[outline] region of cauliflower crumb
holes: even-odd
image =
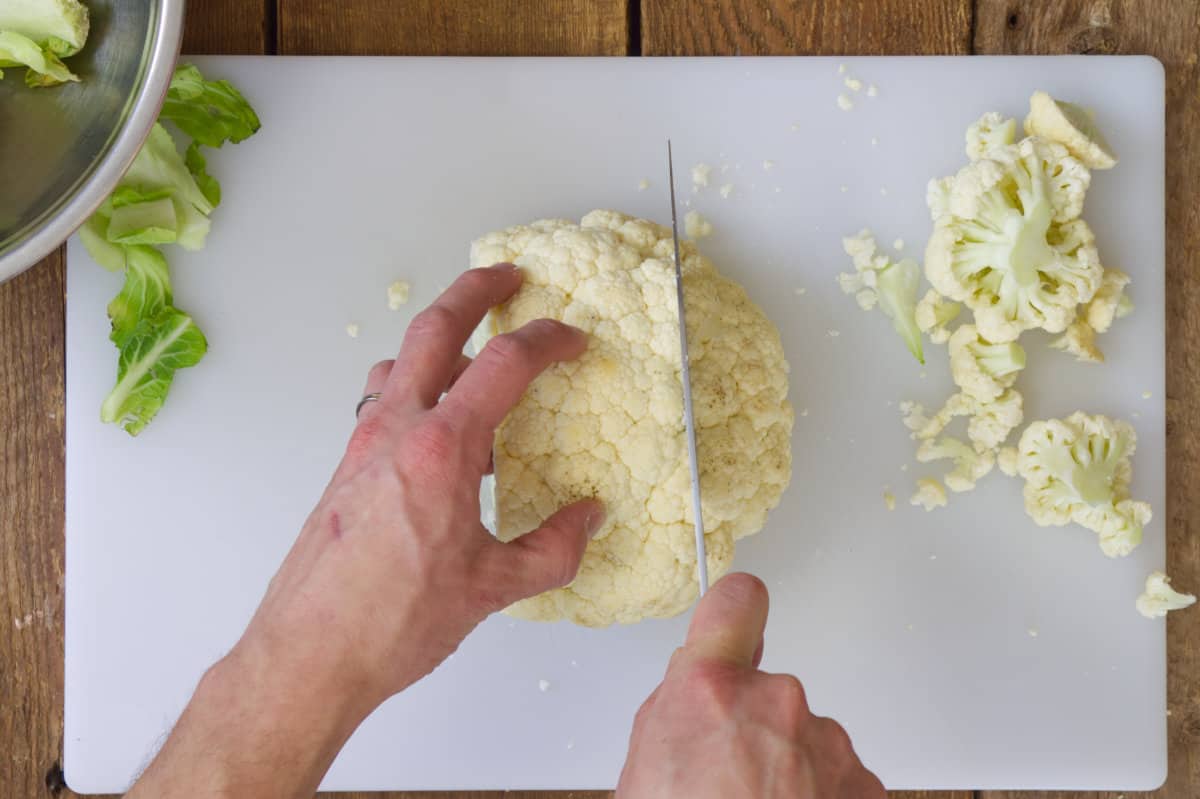
[[[696,210],[691,210],[685,216],[685,232],[688,238],[695,240],[712,235],[713,227],[711,223]]]
[[[878,93],[877,87],[873,84],[869,84],[867,88],[866,93],[868,97],[876,97]]]
[[[644,191],[650,187],[650,181],[646,178],[642,178],[638,183],[637,187],[639,191]]]
[[[573,750],[575,744],[573,740],[568,740],[566,743],[565,747],[568,751]]]
[[[691,177],[694,189],[708,186],[711,169],[710,165],[703,163],[698,163],[691,168]]]
[[[1153,396],[1152,392],[1148,391],[1144,391],[1141,395],[1143,399],[1151,399]]]
[[[836,329],[830,329],[827,331],[829,337],[834,338],[838,337],[840,335],[840,331]]]
[[[799,415],[802,417],[807,417],[809,413],[808,409],[806,408],[805,408],[801,410]]]
[[[390,284],[387,289],[387,301],[389,309],[394,311],[399,309],[404,305],[408,303],[410,296],[410,285],[407,281],[397,280]]]
[[[838,95],[836,102],[838,107],[839,108],[844,111],[849,111],[853,109],[853,101],[845,94],[843,93]]]
[[[764,171],[769,171],[774,168],[775,164],[776,163],[772,160],[767,159],[762,162],[762,167]]]
[[[1034,638],[1038,637],[1039,631],[1035,628],[1029,628],[1027,632],[1030,637]]]
[[[538,688],[540,692],[545,693],[549,691],[551,687],[551,683],[545,679],[540,679],[538,682]]]
[[[872,147],[876,147],[878,146],[879,142],[878,138],[873,136],[870,140],[870,143]]]
[[[861,91],[863,87],[862,81],[854,77],[846,76],[843,81],[844,85],[851,90],[855,92]]]
[[[900,471],[905,472],[907,472],[909,468],[909,464],[905,463],[906,464],[901,464],[900,469]]]
[[[843,63],[838,66],[837,70],[838,74],[845,74],[847,69],[845,64]]]
[[[1163,571],[1154,571],[1146,579],[1144,591],[1136,600],[1136,607],[1139,613],[1148,618],[1160,618],[1166,616],[1169,611],[1182,609],[1194,604],[1197,598],[1193,595],[1178,592],[1170,587],[1170,579]]]
[[[346,325],[345,330],[348,336],[352,338],[356,338],[359,336],[360,328],[357,323],[350,323]]]
[[[728,199],[731,195],[734,189],[734,184],[730,183],[726,183],[721,186],[719,190],[720,195],[722,199]]]
[[[894,511],[896,504],[896,496],[889,490],[885,489],[883,493],[883,500],[885,505],[889,511]]]
[[[793,292],[798,296],[802,296],[807,293],[807,289],[803,287],[797,287]]]
[[[782,191],[782,187],[780,186],[775,186],[774,188],[774,192],[777,193],[781,193]]]
[[[844,193],[848,192],[848,186],[844,185],[842,185],[841,187],[840,185],[840,190],[843,194]]]
[[[927,512],[939,507],[947,506],[948,501],[945,489],[940,482],[932,478],[922,478],[917,481],[917,489],[910,500],[910,504],[923,507]]]
[[[886,187],[880,187],[879,192],[881,196],[885,196],[889,193]]]
[[[791,132],[798,132],[803,128],[799,123],[793,123],[790,127]]]
[[[898,238],[893,241],[893,248],[898,251],[902,251],[905,246],[905,242],[903,238]]]

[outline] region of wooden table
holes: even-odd
[[[1200,185],[1200,84],[1196,57],[1200,48],[1200,0],[639,0],[453,0],[190,0],[183,52],[232,54],[591,55],[1150,53],[1165,63],[1167,78],[1167,359],[1168,507],[1159,516],[1168,526],[1170,572],[1184,588],[1200,588],[1200,543],[1189,534],[1200,522],[1200,462],[1200,280],[1200,207],[1193,189]],[[70,796],[59,766],[62,751],[64,435],[64,253],[61,249],[33,269],[0,287],[0,623],[0,797]],[[1164,788],[1148,796],[1178,799],[1200,796],[1200,610],[1173,615],[1168,622],[1170,776]],[[514,799],[555,796],[594,799],[608,794],[578,792],[562,794],[506,794]],[[899,796],[972,799],[972,792],[906,793]],[[1019,794],[1023,796],[1116,799],[1124,794]],[[1011,792],[973,792],[982,799],[1016,799]],[[476,799],[492,794],[470,793],[457,796]]]

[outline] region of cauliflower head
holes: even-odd
[[[1163,571],[1154,571],[1147,577],[1143,593],[1137,597],[1135,605],[1140,614],[1148,618],[1158,618],[1165,617],[1169,611],[1183,609],[1195,603],[1196,599],[1194,595],[1178,592],[1170,587],[1170,579]]]
[[[538,377],[496,433],[494,448],[497,536],[509,541],[532,529],[563,504],[590,496],[606,502],[608,520],[589,544],[574,582],[511,606],[511,615],[545,622],[563,618],[593,627],[683,612],[698,595],[689,471],[683,417],[672,237],[670,229],[612,211],[592,211],[578,224],[563,220],[544,220],[491,233],[472,243],[472,266],[513,261],[526,277],[520,292],[486,319],[476,343],[540,317],[556,318],[587,331],[590,348],[576,361],[555,365]],[[709,572],[714,580],[730,568],[736,540],[759,531],[790,481],[793,411],[787,399],[788,367],[777,329],[737,284],[721,276],[691,241],[680,241]]]
[[[936,182],[929,187],[931,213],[941,210],[926,249],[925,274],[938,292],[973,309],[980,333],[989,341],[1000,343],[1015,340],[1023,330],[1038,328],[1061,333],[1075,317],[1076,306],[1090,301],[1100,286],[1102,271],[1092,231],[1080,217],[1090,172],[1061,145],[1030,137],[1015,145],[990,150],[987,156],[964,167],[948,183]]]
[[[1037,524],[1062,526],[1072,522],[1098,533],[1101,550],[1110,557],[1126,556],[1141,542],[1143,526],[1152,518],[1148,503],[1130,500],[1129,489],[1132,472],[1130,459],[1136,449],[1136,433],[1128,423],[1077,411],[1067,418],[1033,422],[1022,434],[1018,448],[1018,472],[1025,481],[1024,494],[1026,511]]]
[[[1016,342],[994,344],[981,338],[974,325],[961,325],[949,339],[949,349],[952,378],[962,391],[983,403],[991,402],[1013,385],[1019,372],[1025,368],[1026,358],[1024,349]]]

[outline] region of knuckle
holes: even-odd
[[[849,736],[845,729],[837,722],[831,718],[821,717],[818,721],[818,729],[821,740],[825,748],[840,759],[853,757],[853,747]]]
[[[438,415],[429,414],[408,435],[403,452],[418,465],[427,467],[432,464],[445,463],[456,457],[461,449],[458,432],[452,424]]]
[[[391,373],[395,361],[392,358],[387,360],[382,360],[374,364],[370,369],[368,373],[368,382],[374,384],[382,384]]]
[[[716,715],[726,715],[730,713],[735,703],[736,693],[736,678],[728,665],[715,661],[700,661],[690,665],[683,678],[683,688],[690,701]]]
[[[534,356],[534,346],[528,337],[517,332],[503,334],[491,339],[486,345],[485,350],[490,350],[492,357],[506,365],[516,365],[530,362]]]
[[[809,708],[807,703],[806,694],[802,684],[795,676],[788,674],[779,674],[769,676],[771,700],[785,726],[792,731],[798,731],[809,714]]]
[[[434,303],[417,314],[410,323],[406,336],[419,338],[426,337],[443,337],[453,330],[457,321],[457,315],[443,304]]]
[[[356,425],[348,443],[346,451],[346,459],[356,461],[365,458],[375,447],[377,442],[385,435],[387,424],[381,413],[372,413],[364,418]]]

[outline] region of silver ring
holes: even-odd
[[[371,402],[376,402],[380,400],[381,395],[378,391],[364,395],[357,404],[355,410],[355,417],[357,418],[365,404]]]

